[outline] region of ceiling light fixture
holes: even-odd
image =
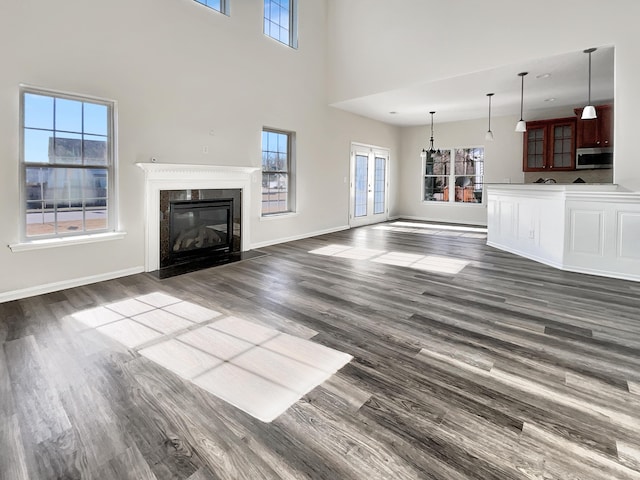
[[[521,77],[521,112],[520,119],[517,123],[515,129],[516,132],[526,132],[526,123],[523,119],[523,103],[524,81],[524,77],[529,73],[527,72],[522,72],[517,75]]]
[[[595,48],[590,48],[583,51],[589,55],[588,87],[588,104],[584,108],[582,114],[581,119],[593,119],[597,118],[596,109],[591,103],[591,54],[598,49]]]
[[[437,159],[441,157],[441,153],[439,149],[437,151],[434,147],[433,126],[433,115],[437,112],[432,111],[428,113],[430,113],[431,117],[431,127],[430,146],[429,150],[423,149],[420,155],[422,160],[425,160],[427,157],[427,153],[433,159]]]
[[[494,140],[494,136],[492,131],[491,130],[491,103],[492,97],[495,93],[488,93],[487,95],[489,99],[489,103],[488,124],[488,130],[485,135],[485,139],[489,141],[493,141]]]

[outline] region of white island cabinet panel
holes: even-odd
[[[569,185],[545,184],[515,185],[488,185],[488,245],[513,253],[565,270],[640,281],[640,193],[617,191],[617,185],[573,184]]]

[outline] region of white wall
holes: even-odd
[[[258,0],[232,1],[230,18],[190,0],[111,0],[104,2],[81,0],[25,0],[0,2],[0,168],[0,242],[5,245],[19,241],[18,90],[20,83],[112,99],[118,101],[120,228],[128,233],[124,240],[15,253],[4,247],[0,249],[0,300],[36,292],[39,286],[57,288],[141,269],[144,262],[143,172],[134,165],[156,156],[159,162],[251,166],[260,166],[260,132],[263,126],[293,130],[297,133],[298,215],[287,219],[259,221],[260,197],[255,195],[251,215],[251,244],[268,243],[347,225],[348,189],[342,178],[348,174],[350,141],[357,141],[390,147],[393,163],[397,148],[398,129],[327,107],[327,14],[325,1],[299,1],[299,50],[290,49],[262,35],[262,2]],[[209,154],[202,154],[202,146],[207,146]]]
[[[445,148],[485,146],[485,183],[519,183],[523,182],[522,163],[522,150],[523,146],[522,135],[513,130],[518,117],[497,117],[492,119],[492,129],[495,138],[492,143],[485,140],[487,120],[479,120],[434,124],[434,143],[436,148]],[[400,193],[398,209],[403,216],[429,220],[483,225],[487,223],[486,205],[427,202],[422,201],[423,195],[423,181],[422,162],[419,155],[423,147],[427,147],[430,134],[430,126],[404,127],[401,131],[401,154],[402,162],[400,174],[400,182],[397,188]]]
[[[330,101],[335,102],[510,64],[569,52],[600,45],[616,45],[615,84],[615,158],[614,181],[629,190],[640,191],[640,169],[638,163],[635,116],[640,109],[640,91],[637,87],[637,80],[640,76],[640,37],[637,32],[637,20],[640,16],[640,3],[636,0],[617,0],[609,2],[598,0],[539,0],[526,4],[511,0],[487,0],[480,2],[465,0],[403,0],[393,3],[393,8],[384,0],[329,0],[330,68],[341,75],[332,77],[330,88]],[[380,67],[375,76],[365,73],[374,66]],[[415,161],[415,157],[402,156],[402,164]]]

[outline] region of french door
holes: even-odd
[[[382,148],[357,144],[352,144],[351,153],[350,176],[350,207],[349,222],[351,227],[381,222],[388,220],[388,191],[389,151]]]

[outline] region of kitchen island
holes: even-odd
[[[640,193],[623,191],[613,184],[491,184],[487,186],[488,219],[488,245],[561,269],[584,273],[640,281]]]

